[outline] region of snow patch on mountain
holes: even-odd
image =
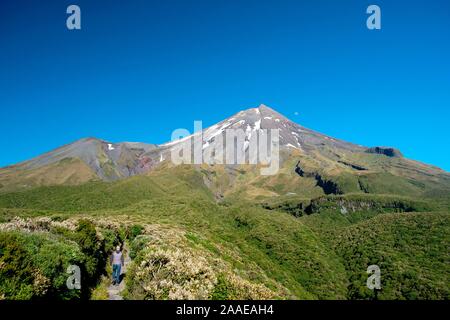
[[[254,128],[254,130],[261,130],[261,119],[257,121],[256,121],[254,125],[255,125]]]

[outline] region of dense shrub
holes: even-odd
[[[140,225],[136,224],[134,224],[129,228],[128,235],[128,239],[131,240],[132,240],[143,233],[144,229],[144,227]]]
[[[11,299],[69,299],[88,298],[91,289],[96,283],[104,269],[106,258],[104,243],[97,235],[95,227],[90,221],[82,220],[75,231],[60,228],[54,229],[56,233],[40,232],[0,231],[0,298]],[[77,265],[81,272],[81,290],[68,290],[66,283],[69,276],[66,272],[69,265]]]
[[[81,251],[85,256],[85,260],[81,270],[82,272],[82,280],[90,287],[94,286],[96,282],[104,271],[107,259],[107,253],[105,249],[104,241],[100,240],[97,234],[94,224],[88,220],[80,220],[77,228],[73,237],[80,247]]]
[[[140,251],[142,251],[150,240],[150,237],[146,235],[139,235],[141,236],[137,236],[130,244],[130,248],[129,255],[131,259],[135,259]]]
[[[181,242],[169,243],[161,239],[156,239],[147,235],[137,236],[131,245],[131,251],[135,257],[127,275],[127,293],[126,298],[131,299],[240,299],[267,299],[272,298],[276,295],[265,286],[248,281],[234,274],[228,266],[214,259],[208,252],[186,246]]]
[[[352,299],[450,299],[450,291],[448,284],[450,280],[448,246],[450,242],[450,216],[446,213],[427,213],[391,214],[381,215],[366,221],[350,226],[337,236],[336,249],[343,258],[349,277],[349,284],[347,298]],[[366,283],[368,276],[366,272],[367,267],[373,264],[378,265],[381,270],[381,289],[378,293],[368,289]]]
[[[66,273],[67,267],[72,264],[82,266],[85,260],[84,256],[75,244],[50,237],[44,234],[26,234],[15,232],[2,232],[0,235],[0,295],[7,299],[27,299],[46,298],[69,299],[81,297],[83,291],[73,290],[68,290],[66,286],[66,282],[68,275]]]
[[[121,233],[116,229],[108,229],[104,228],[100,230],[103,237],[104,245],[105,250],[107,253],[113,251],[116,246],[118,245],[122,245],[124,241],[124,240]]]

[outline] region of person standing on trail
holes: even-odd
[[[112,275],[113,279],[112,281],[113,285],[118,285],[120,282],[121,267],[124,265],[124,258],[119,246],[117,246],[115,251],[112,253],[111,257],[112,271]]]

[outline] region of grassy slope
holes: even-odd
[[[58,163],[45,166],[32,170],[16,170],[13,168],[5,168],[0,170],[0,192],[9,192],[17,190],[25,190],[44,185],[79,185],[94,180],[99,180],[96,175],[85,163],[78,159],[66,159]]]
[[[249,207],[247,203],[236,204],[232,207],[216,204],[208,190],[203,187],[201,176],[195,171],[178,168],[175,175],[142,177],[138,177],[114,183],[92,183],[81,186],[63,187],[42,187],[32,191],[0,195],[0,207],[7,208],[4,212],[17,214],[17,208],[30,215],[35,212],[47,215],[54,210],[61,216],[85,215],[99,217],[119,217],[124,221],[145,224],[160,224],[183,229],[198,237],[204,247],[229,262],[248,277],[256,281],[265,281],[265,277],[275,280],[290,291],[289,297],[306,298],[320,298],[345,297],[346,280],[343,266],[339,262],[334,252],[324,246],[317,236],[309,228],[293,217],[279,212],[272,212],[256,207]],[[330,277],[337,280],[329,283]]]
[[[0,194],[0,203],[3,219],[16,215],[57,215],[61,217],[88,216],[129,223],[152,224],[183,230],[190,241],[230,264],[236,272],[253,281],[263,283],[272,288],[279,284],[287,289],[283,297],[308,299],[321,298],[368,298],[370,293],[360,291],[367,278],[364,265],[369,260],[360,258],[359,252],[369,252],[374,239],[380,239],[375,252],[389,263],[412,265],[415,272],[430,280],[430,286],[438,290],[424,296],[408,287],[412,294],[398,289],[389,289],[384,297],[410,298],[417,297],[442,297],[447,294],[438,278],[426,272],[429,268],[437,266],[440,273],[447,271],[439,259],[444,259],[447,252],[443,245],[435,245],[433,256],[428,257],[433,264],[423,264],[417,257],[424,250],[412,239],[415,228],[420,228],[420,224],[405,222],[406,226],[395,223],[397,215],[384,215],[380,216],[378,211],[354,212],[344,216],[335,209],[299,218],[276,210],[266,210],[252,202],[241,200],[235,194],[222,204],[215,203],[213,195],[204,183],[204,176],[201,170],[193,170],[188,167],[178,167],[170,170],[161,171],[112,183],[93,182],[78,186],[40,187],[31,191]],[[235,184],[243,188],[249,181],[259,190],[268,189],[286,191],[285,187],[296,183],[291,180],[298,177],[286,171],[279,182],[271,178],[243,177]],[[443,213],[439,216],[443,222],[434,229],[430,236],[443,243],[448,243],[448,217]],[[383,265],[393,282],[403,281],[403,274],[391,265]],[[412,244],[405,255],[393,243],[404,235]],[[419,220],[425,225],[435,223],[433,214],[424,214]],[[432,243],[425,236],[425,229],[421,229],[419,240],[425,246]],[[411,275],[413,284],[420,283],[416,290],[422,290],[424,281]],[[370,241],[363,237],[367,234],[373,235]],[[312,184],[307,190],[314,193]],[[393,233],[398,238],[389,238]],[[399,291],[401,295],[390,294]]]

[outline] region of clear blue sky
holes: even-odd
[[[450,170],[449,130],[450,122],[450,6],[449,0],[396,1],[328,0],[293,1],[213,0],[104,1],[96,0],[47,1],[1,0],[0,5],[0,113],[1,117],[0,166],[22,161],[83,137],[92,136],[115,142],[132,141],[159,143],[169,141],[173,129],[183,127],[192,130],[194,120],[203,120],[205,126],[215,123],[241,110],[265,103],[299,124],[335,137],[367,146],[384,145],[397,147],[408,157]],[[366,27],[366,7],[377,3],[382,9],[382,31],[369,31]],[[66,7],[71,4],[80,5],[82,13],[82,31],[69,31],[66,27]]]

